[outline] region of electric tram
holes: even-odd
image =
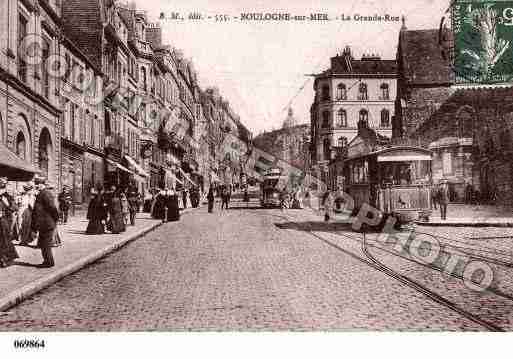
[[[379,210],[384,214],[384,220],[390,216],[397,218],[399,224],[404,224],[420,219],[428,220],[431,213],[431,192],[430,187],[432,175],[431,170],[432,152],[424,148],[409,146],[392,146],[366,153],[349,156],[344,160],[344,168],[346,180],[345,190],[354,200],[355,211],[359,210],[364,202]]]
[[[263,179],[260,190],[261,194],[261,206],[265,208],[280,207],[280,195],[282,190],[280,187],[282,184],[282,178],[283,180],[282,171],[278,168],[273,168],[268,170],[266,174],[264,174]]]

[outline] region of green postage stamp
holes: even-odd
[[[478,0],[454,0],[452,6],[452,27],[454,34],[454,67],[457,83],[478,83],[485,84],[509,82],[513,81],[513,0],[482,1]]]

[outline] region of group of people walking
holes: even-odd
[[[168,222],[179,221],[180,217],[179,199],[178,195],[174,190],[170,189],[160,189],[156,194],[153,199],[150,211],[152,218],[157,219]],[[187,199],[185,196],[185,203]]]
[[[121,189],[114,185],[111,186],[105,191],[101,185],[97,185],[93,192],[88,208],[87,215],[88,225],[85,233],[94,235],[103,234],[108,231],[114,234],[118,234],[126,231],[127,225],[135,225],[136,215],[141,205],[141,198],[134,184],[126,189]]]
[[[15,197],[7,192],[8,178],[2,177],[0,181],[0,267],[6,267],[12,265],[19,255],[14,244],[27,245],[36,242],[35,247],[41,250],[43,261],[39,266],[45,268],[55,266],[52,247],[60,245],[60,240],[57,230],[57,226],[60,215],[52,188],[47,182],[45,178],[36,177],[33,183],[29,183],[23,186],[23,191]]]

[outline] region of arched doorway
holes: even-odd
[[[16,137],[16,139],[15,152],[17,156],[24,160],[27,160],[27,144],[25,136],[22,131],[19,131]]]
[[[38,160],[39,167],[43,176],[49,179],[49,170],[51,167],[51,157],[53,147],[49,130],[45,127],[41,132],[39,139],[39,144],[38,148],[39,152],[39,162]]]

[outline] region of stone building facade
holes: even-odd
[[[60,10],[55,1],[14,0],[0,2],[0,142],[24,161],[39,169],[42,175],[46,176],[51,184],[58,188],[60,184],[59,168],[61,164],[60,157],[60,148],[61,110],[59,98],[59,81],[47,71],[48,58],[59,53],[59,36]],[[24,51],[31,41],[35,41],[40,49],[40,61],[33,65],[28,62]],[[18,190],[22,184],[17,184]]]
[[[363,55],[361,59],[354,59],[350,47],[346,47],[342,53],[331,59],[331,68],[316,76],[314,84],[315,96],[314,102],[311,108],[311,126],[312,140],[311,144],[312,160],[312,165],[319,169],[323,181],[328,182],[328,164],[333,159],[338,148],[343,148],[357,136],[360,123],[364,123],[366,127],[376,130],[380,135],[391,137],[393,120],[395,116],[395,108],[394,104],[397,88],[397,69],[396,60],[385,60],[375,55]]]
[[[395,115],[393,123],[393,138],[409,138],[416,128],[424,122],[443,104],[453,91],[450,86],[455,82],[450,67],[449,60],[444,58],[443,53],[444,47],[440,44],[439,29],[419,30],[407,30],[404,22],[399,35],[398,47],[396,59],[397,63],[397,95],[395,99]]]
[[[500,204],[513,204],[513,147],[512,143],[513,125],[513,87],[491,87],[489,88],[467,88],[457,89],[435,113],[415,131],[412,137],[431,149],[434,153],[433,166],[433,174],[435,182],[443,178],[449,180],[453,201],[464,201],[465,187],[469,183],[480,192],[482,201]]]

